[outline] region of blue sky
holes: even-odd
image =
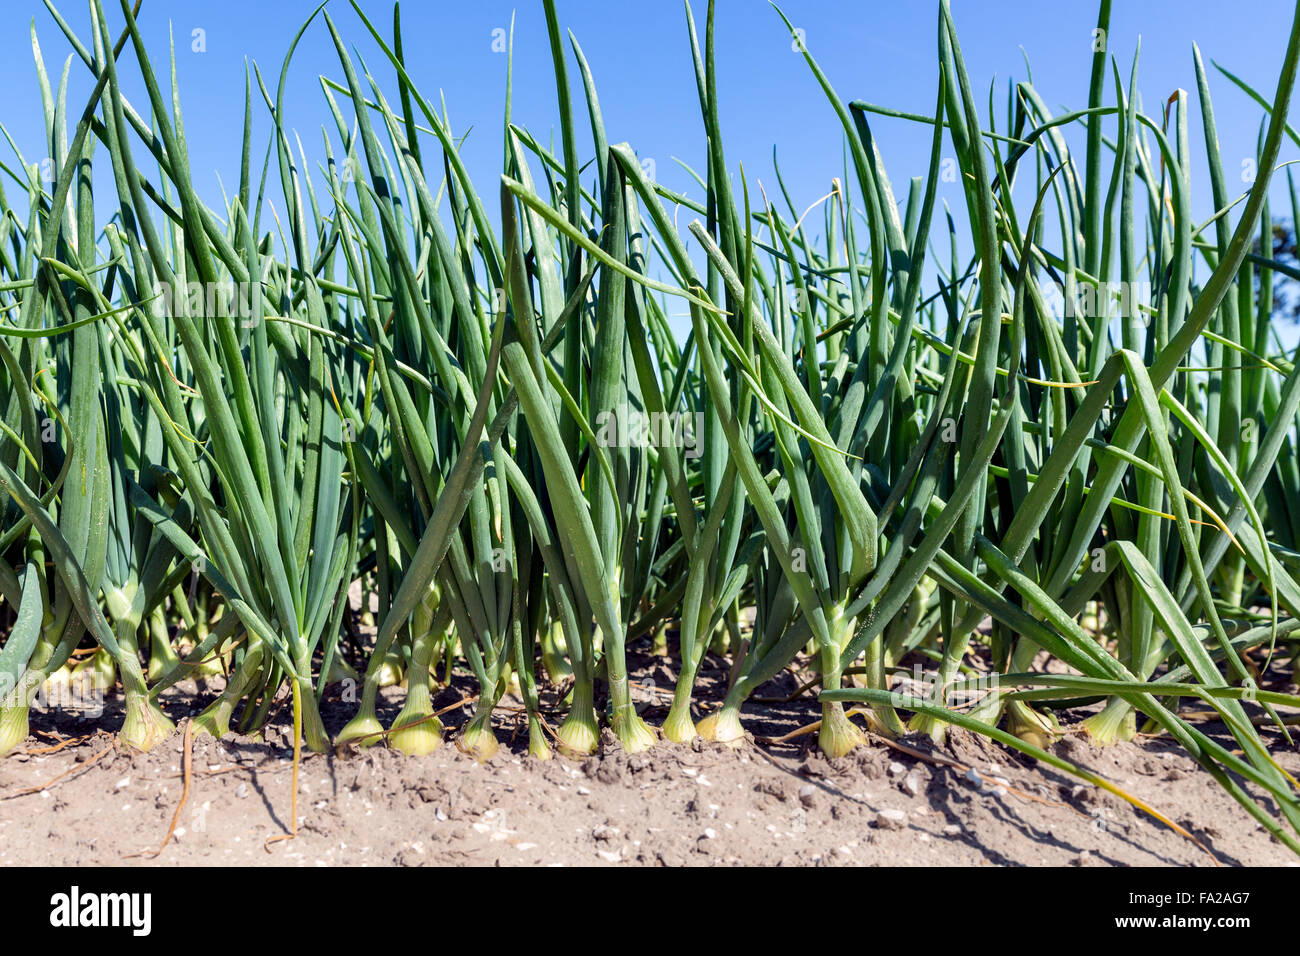
[[[1271,97],[1293,11],[1282,0],[1253,0],[1248,5],[1194,0],[1116,2],[1107,46],[1126,81],[1141,36],[1140,89],[1149,115],[1179,86],[1191,91],[1193,210],[1198,222],[1211,212],[1191,57],[1194,39],[1206,58],[1230,190],[1240,190],[1240,160],[1253,155],[1262,111],[1208,64],[1216,59]],[[508,29],[514,11],[514,120],[544,141],[558,132],[553,75],[541,2],[438,2],[404,3],[403,24],[410,73],[428,98],[444,96],[455,133],[471,132],[462,153],[480,192],[494,202],[501,161],[506,56],[493,51],[494,29]],[[718,0],[717,27],[720,110],[728,163],[776,193],[770,158],[775,144],[787,185],[801,208],[824,194],[843,166],[839,123],[767,0]],[[561,23],[578,37],[593,70],[610,141],[630,141],[666,186],[700,197],[700,191],[673,158],[703,170],[705,147],[682,5],[668,0],[633,3],[558,0]],[[181,101],[196,185],[213,208],[222,208],[218,177],[233,191],[238,179],[245,60],[257,62],[272,90],[289,41],[315,4],[304,0],[145,0],[140,20],[157,68],[165,73],[169,20],[175,31]],[[935,94],[937,2],[894,3],[785,0],[783,7],[845,100],[858,98],[908,111],[931,113]],[[1052,110],[1085,106],[1095,9],[1092,4],[954,0],[953,11],[972,82],[985,103],[990,81],[997,78],[998,125],[1004,123],[1006,80],[1026,78],[1026,57],[1037,89]],[[1,120],[30,163],[46,153],[39,93],[26,24],[33,20],[53,83],[71,49],[40,1],[4,0],[5,30],[0,33]],[[323,157],[321,125],[332,128],[318,76],[343,79],[326,26],[318,17],[295,53],[287,91],[286,119],[302,138],[314,176]],[[928,129],[902,120],[879,118],[872,124],[896,192],[902,199],[909,177],[925,172],[929,146]],[[348,3],[332,0],[326,8],[396,103],[397,79]],[[79,114],[89,90],[88,72],[79,60],[72,63],[69,112]],[[129,50],[125,54],[128,97],[143,111],[147,101]],[[271,121],[255,90],[256,160],[259,164]],[[84,40],[90,38],[85,3],[75,2],[62,11]],[[382,31],[391,31],[392,4],[367,1],[363,6]],[[571,55],[571,82],[584,143],[587,120]],[[960,210],[960,185],[951,182],[939,195]],[[115,31],[123,20],[115,2],[108,3]],[[705,0],[693,8],[702,37]],[[12,166],[13,154],[0,142],[1,159]],[[1017,191],[1022,203],[1032,186],[1026,180]],[[1287,215],[1276,189],[1275,215]],[[111,184],[106,175],[99,180],[102,199]],[[202,31],[203,52],[196,52],[195,30]],[[1300,155],[1289,143],[1282,160]]]

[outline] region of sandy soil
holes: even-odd
[[[601,754],[584,760],[531,761],[524,756],[525,736],[507,713],[497,729],[503,748],[493,760],[480,765],[448,743],[429,758],[408,758],[379,746],[355,755],[310,755],[302,763],[296,839],[265,844],[290,826],[291,751],[284,715],[263,737],[194,740],[189,791],[170,844],[155,857],[183,798],[183,737],[179,735],[147,755],[119,752],[108,734],[121,722],[112,699],[103,718],[85,722],[65,713],[35,714],[29,743],[0,762],[0,865],[132,864],[295,865],[866,865],[1294,865],[1298,862],[1169,741],[1157,738],[1101,749],[1071,731],[1056,746],[1061,753],[1143,799],[1193,835],[1195,843],[1114,796],[961,731],[941,750],[914,736],[899,743],[911,753],[879,742],[830,762],[817,753],[813,736],[730,749],[717,744],[671,745],[629,757],[608,736]],[[754,705],[746,727],[768,739],[816,719],[816,704],[804,698],[791,704]],[[195,688],[182,686],[164,700],[169,714],[178,721],[191,711]],[[643,686],[670,680],[662,659],[643,658],[638,673]],[[353,707],[329,701],[323,710],[328,730],[337,731]],[[1286,769],[1300,774],[1300,755],[1279,742],[1274,751]],[[381,716],[386,724],[400,706],[402,691],[389,689]],[[454,704],[465,688],[447,688],[434,705]],[[797,686],[789,675],[770,692],[777,698]],[[467,719],[463,709],[444,715],[449,729]],[[645,714],[654,724],[663,718],[663,708],[653,703]]]

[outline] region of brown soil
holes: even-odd
[[[100,719],[85,722],[67,714],[33,714],[33,738],[0,763],[0,865],[135,864],[296,865],[605,865],[619,862],[652,865],[1214,865],[1294,865],[1298,862],[1167,738],[1096,749],[1078,732],[1066,732],[1057,751],[1148,803],[1195,836],[1196,843],[1111,795],[972,735],[957,732],[944,749],[912,736],[900,742],[919,756],[876,742],[843,759],[828,761],[815,749],[815,735],[730,749],[717,744],[671,745],[629,757],[609,739],[598,757],[537,762],[525,757],[526,735],[507,711],[498,725],[501,752],[481,765],[448,743],[428,758],[408,758],[379,746],[355,755],[306,755],[301,767],[297,838],[265,845],[289,827],[292,752],[283,709],[265,736],[194,739],[189,793],[170,844],[155,858],[183,796],[183,738],[179,734],[147,755],[117,751],[109,734],[121,721],[114,698]],[[746,717],[748,731],[770,739],[816,719],[816,704],[806,697],[789,704],[752,704]],[[212,696],[182,685],[164,697],[165,708],[178,721]],[[641,657],[634,681],[642,688],[672,686],[665,659]],[[354,706],[328,700],[323,712],[328,730],[336,733]],[[1300,774],[1300,756],[1278,739],[1273,752],[1288,771]],[[386,690],[380,719],[387,723],[400,707],[402,691]],[[789,674],[763,692],[780,699],[798,687]],[[453,705],[468,687],[446,689],[434,706]],[[443,716],[449,728],[461,725],[470,712],[461,708]],[[645,713],[652,724],[662,720],[661,692]],[[715,669],[702,675],[704,689],[726,677]]]

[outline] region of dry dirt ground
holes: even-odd
[[[900,742],[906,751],[877,741],[846,758],[828,761],[817,752],[813,735],[731,749],[715,744],[671,745],[630,757],[609,740],[599,756],[533,762],[508,712],[498,727],[501,752],[481,765],[448,743],[428,758],[409,758],[379,746],[354,755],[309,755],[301,765],[297,838],[266,844],[290,826],[292,749],[283,714],[262,738],[194,739],[189,789],[183,808],[183,738],[179,734],[147,755],[119,752],[108,735],[121,723],[113,697],[103,717],[91,722],[62,713],[34,714],[32,738],[0,763],[0,865],[208,864],[213,865],[884,865],[1296,865],[1296,860],[1169,740],[1157,737],[1102,749],[1070,731],[1054,747],[1149,804],[1192,835],[1183,836],[1110,794],[962,731],[940,750],[913,736]],[[763,738],[775,737],[816,719],[816,704],[805,697],[792,703],[752,705],[746,727]],[[163,699],[177,721],[197,709],[196,687],[182,685]],[[669,680],[662,659],[640,660],[642,685]],[[332,733],[349,717],[353,706],[327,701],[323,715]],[[1300,754],[1268,737],[1284,768],[1300,774]],[[400,706],[402,691],[386,690],[381,717],[386,724]],[[789,675],[764,691],[777,699],[797,686]],[[454,704],[466,688],[451,687],[434,704]],[[443,716],[450,729],[467,719],[467,708]],[[176,830],[161,854],[153,856],[176,819]],[[657,703],[646,710],[652,724],[664,716]]]

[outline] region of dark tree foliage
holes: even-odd
[[[1300,274],[1300,250],[1298,250],[1295,223],[1288,221],[1277,221],[1272,226],[1272,248],[1269,253],[1271,258],[1291,270],[1293,274],[1289,275],[1282,271],[1274,271],[1272,287],[1273,291],[1273,318],[1285,323],[1300,323]],[[1258,284],[1261,268],[1258,264],[1255,268],[1255,279]],[[1259,253],[1259,242],[1256,241],[1254,252]]]

